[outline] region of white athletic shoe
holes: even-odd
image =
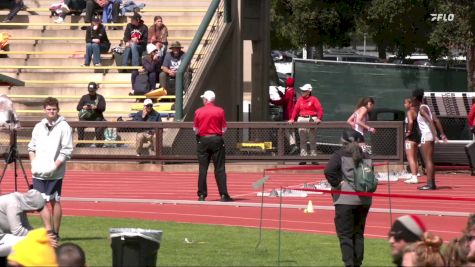
[[[398,174],[398,178],[404,180],[410,179],[412,178],[412,174],[404,171],[403,171],[399,173]]]
[[[417,176],[413,176],[412,178],[405,181],[405,183],[410,184],[416,184],[418,183],[418,179]]]
[[[64,19],[62,17],[58,17],[58,18],[54,20],[54,22],[59,24],[64,22]]]

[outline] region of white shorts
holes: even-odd
[[[426,142],[434,141],[435,140],[433,134],[430,132],[426,133],[422,133],[421,135],[421,139],[420,143],[423,144]]]

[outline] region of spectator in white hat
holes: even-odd
[[[134,95],[143,95],[147,93],[152,90],[156,90],[157,71],[161,56],[160,51],[154,44],[149,43],[146,48],[147,54],[142,59],[142,68],[138,70],[134,70],[132,73],[131,78],[132,87],[134,91]],[[139,81],[136,80],[139,75],[143,75]]]
[[[150,150],[154,152],[155,144],[155,133],[152,128],[148,129],[143,127],[142,131],[139,131],[136,136],[136,148],[137,156],[147,156],[150,154]],[[161,117],[159,113],[153,109],[153,101],[150,99],[145,99],[144,104],[143,110],[136,113],[133,117],[133,121],[148,122],[161,122]]]
[[[296,103],[291,117],[288,122],[291,124],[297,119],[297,122],[310,122],[314,123],[318,125],[321,121],[323,117],[323,108],[317,98],[311,95],[313,87],[309,84],[306,84],[301,87],[300,86],[301,94]],[[300,156],[306,157],[307,156],[315,157],[317,155],[316,148],[316,131],[315,127],[307,127],[305,128],[299,128],[300,144]],[[308,140],[310,147],[310,153],[308,153],[307,144]],[[300,165],[305,165],[307,162],[300,162]],[[311,164],[317,164],[315,161]]]

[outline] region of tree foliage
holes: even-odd
[[[272,43],[273,48],[283,49],[309,47],[312,46],[320,47],[324,45],[332,47],[344,47],[350,45],[350,34],[355,30],[355,10],[360,10],[362,1],[349,1],[339,0],[335,1],[325,0],[316,1],[312,0],[273,0],[271,13]]]

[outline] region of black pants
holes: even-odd
[[[88,0],[86,4],[86,13],[84,21],[89,24],[92,20],[94,13],[95,10],[101,10],[101,16],[102,14],[102,8],[93,0]],[[120,9],[120,2],[116,0],[113,4],[111,13],[112,15],[112,21],[113,23],[117,23],[118,21]]]
[[[207,196],[207,173],[209,165],[211,160],[213,160],[215,177],[219,192],[220,195],[228,195],[226,180],[225,161],[225,152],[224,141],[221,136],[208,136],[206,137],[200,137],[199,139],[197,152],[198,156],[199,166],[198,193],[197,191],[198,196]]]
[[[104,132],[106,128],[100,127],[96,128],[95,129],[95,134],[96,140],[104,140]],[[78,134],[78,140],[84,140],[84,127],[79,127],[77,128]],[[99,117],[93,120],[86,120],[89,121],[104,121],[104,118]],[[101,147],[104,145],[98,143],[97,146]],[[83,144],[79,146],[83,146],[87,144]],[[84,121],[83,119],[82,121]]]
[[[342,256],[342,260],[345,266],[361,266],[364,255],[364,232],[366,220],[370,207],[361,205],[335,205],[335,218],[334,220],[337,234],[339,239]]]

